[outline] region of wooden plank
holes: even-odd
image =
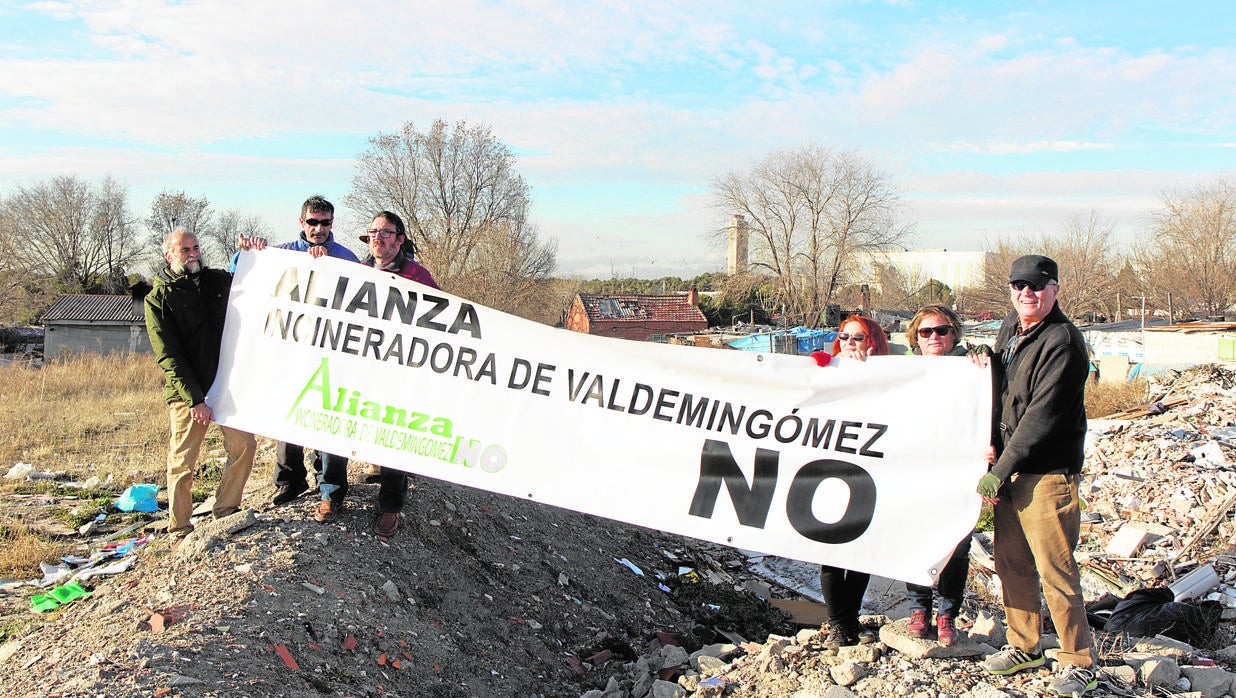
[[[827,622],[827,612],[826,605],[804,599],[768,599],[771,605],[789,614],[791,622],[799,625],[812,626],[820,626]]]

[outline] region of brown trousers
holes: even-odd
[[[1038,651],[1042,629],[1041,594],[1045,599],[1061,645],[1058,660],[1061,664],[1088,667],[1093,664],[1091,635],[1085,611],[1078,567],[1073,553],[1079,540],[1080,514],[1078,495],[1079,475],[1049,474],[1014,474],[1003,487],[994,509],[995,529],[995,566],[1002,583],[1009,644],[1025,651]]]
[[[190,407],[181,401],[169,404],[170,426],[169,450],[167,461],[167,483],[169,506],[168,532],[189,527],[192,510],[192,481],[200,451],[208,426],[194,421],[190,417]],[[240,505],[245,485],[251,471],[256,451],[256,439],[252,434],[219,425],[223,435],[227,461],[217,491],[213,512],[217,514]]]

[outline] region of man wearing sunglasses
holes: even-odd
[[[320,195],[313,195],[303,203],[299,220],[301,231],[299,239],[275,246],[284,249],[308,252],[314,258],[328,256],[353,262],[360,262],[355,253],[333,239],[334,205]],[[317,451],[313,459],[322,501],[314,515],[317,520],[326,523],[335,521],[347,486],[347,457]],[[277,443],[274,477],[276,491],[271,503],[278,505],[293,501],[309,489],[307,479],[308,472],[304,460],[304,450],[302,446],[281,441]]]
[[[358,238],[368,245],[370,254],[361,263],[434,288],[439,288],[429,272],[413,259],[415,248],[407,238],[405,225],[401,217],[391,211],[381,211],[372,220],[367,230]],[[392,537],[398,530],[400,516],[405,502],[408,480],[408,472],[381,466],[379,475],[378,514],[373,526],[375,532],[382,537]]]
[[[1056,672],[1047,689],[1058,695],[1082,694],[1096,686],[1091,639],[1074,552],[1080,533],[1079,485],[1085,433],[1084,387],[1089,365],[1083,336],[1058,307],[1059,274],[1056,262],[1042,255],[1026,255],[1014,260],[1009,278],[1010,297],[1014,310],[1005,319],[998,333],[991,362],[997,374],[994,410],[997,426],[992,432],[997,460],[978,485],[977,492],[994,505],[996,570],[1002,581],[1009,645],[983,662],[986,671],[1003,676],[1042,666],[1045,662],[1040,645],[1042,624],[1040,594],[1044,596],[1060,641]]]

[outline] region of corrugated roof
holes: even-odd
[[[143,322],[144,318],[136,308],[133,299],[128,295],[103,295],[71,294],[62,296],[42,315],[42,323],[58,321],[102,321]]]
[[[613,295],[579,294],[584,309],[591,320],[644,322],[649,321],[700,321],[707,322],[706,318],[697,306],[691,305],[686,295],[652,295],[630,294]]]

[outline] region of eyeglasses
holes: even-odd
[[[1040,292],[1050,285],[1057,285],[1057,281],[1037,281],[1033,282],[1021,280],[1016,280],[1009,283],[1011,289],[1015,291],[1020,292],[1028,287],[1034,292]]]
[[[929,338],[933,333],[940,337],[944,337],[950,334],[954,328],[950,325],[944,325],[946,326],[926,327],[922,327],[918,328],[917,333],[920,338]]]
[[[318,226],[330,227],[333,223],[333,219],[321,219],[309,218],[304,220],[305,224],[311,227]]]
[[[863,334],[837,333],[837,338],[842,341],[847,341],[852,339],[856,342],[861,342],[867,339],[867,335]]]
[[[375,236],[381,239],[389,239],[397,235],[399,231],[374,229],[370,229],[365,232],[371,237]]]

